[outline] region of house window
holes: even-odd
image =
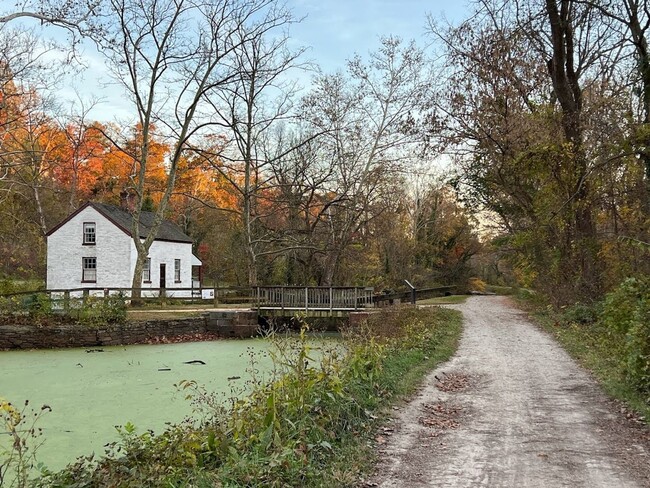
[[[147,257],[144,263],[143,274],[143,282],[150,283],[151,283],[151,259]]]
[[[82,257],[82,282],[96,283],[96,275],[97,265],[97,257]]]
[[[175,259],[174,263],[175,263],[174,270],[175,282],[180,284],[181,280],[181,260],[179,259]]]
[[[94,222],[85,222],[83,225],[83,245],[96,245],[96,227]]]

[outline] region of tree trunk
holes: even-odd
[[[328,252],[325,262],[323,277],[323,281],[322,286],[334,286],[334,278],[338,270],[340,260],[342,253],[342,245],[336,245],[336,247]]]
[[[250,164],[247,164],[245,177],[243,201],[243,223],[247,261],[248,277],[248,285],[252,286],[256,286],[258,281],[257,272],[257,258],[254,245],[252,205],[252,195],[250,189],[251,182],[250,169]]]
[[[646,211],[650,211],[650,54],[648,48],[648,44],[645,34],[646,27],[642,27],[639,17],[638,11],[639,3],[632,1],[627,1],[627,7],[629,14],[629,25],[630,31],[637,56],[638,69],[642,84],[643,122],[643,130],[640,139],[637,143],[641,146],[638,152],[641,160],[644,166],[645,188],[644,200],[642,203]]]
[[[43,206],[41,201],[39,189],[36,185],[33,189],[34,199],[36,206],[39,221],[39,225],[43,236],[47,235],[47,228]]]
[[[144,267],[144,263],[147,256],[147,252],[143,255],[138,251],[136,259],[135,267],[132,282],[132,304],[136,305],[141,303],[141,296],[142,278]]]
[[[562,125],[565,139],[570,145],[571,155],[566,158],[566,163],[574,170],[570,172],[568,189],[570,193],[568,197],[572,210],[575,229],[574,242],[569,251],[573,256],[573,266],[577,267],[580,282],[578,294],[593,292],[600,289],[601,279],[597,262],[598,247],[595,238],[596,234],[589,195],[589,185],[587,179],[587,164],[583,146],[582,111],[582,92],[574,64],[574,37],[572,11],[574,3],[570,0],[559,0],[560,9],[557,0],[546,0],[546,9],[550,23],[552,48],[552,57],[547,64],[554,90],[561,107]]]

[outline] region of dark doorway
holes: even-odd
[[[166,264],[161,262],[160,267],[160,286],[158,286],[162,289],[166,288]]]

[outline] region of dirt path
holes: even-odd
[[[378,436],[381,452],[378,470],[368,486],[397,487],[532,487],[539,488],[572,487],[597,488],[650,487],[650,454],[642,436],[648,432],[614,412],[615,404],[605,398],[593,381],[551,338],[528,321],[525,314],[512,307],[507,299],[499,297],[471,297],[466,304],[452,307],[464,312],[465,328],[459,349],[455,357],[429,376],[416,398],[399,411],[394,420],[394,434],[389,426]]]

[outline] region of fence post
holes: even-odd
[[[414,306],[416,303],[416,289],[408,280],[405,280],[403,281],[407,284],[411,291],[411,302]]]
[[[308,312],[308,304],[309,306],[308,299],[308,287],[305,287],[305,312]]]
[[[88,289],[84,289],[82,292],[82,301],[84,305],[86,305],[88,300],[89,295],[89,291]]]
[[[358,306],[357,302],[358,290],[358,289],[355,285],[354,290],[354,310],[356,311]]]
[[[64,299],[63,304],[64,312],[67,314],[69,312],[70,308],[70,292],[71,291],[68,290],[64,291]]]
[[[333,307],[333,288],[331,285],[329,288],[329,305],[330,313],[332,313]]]

